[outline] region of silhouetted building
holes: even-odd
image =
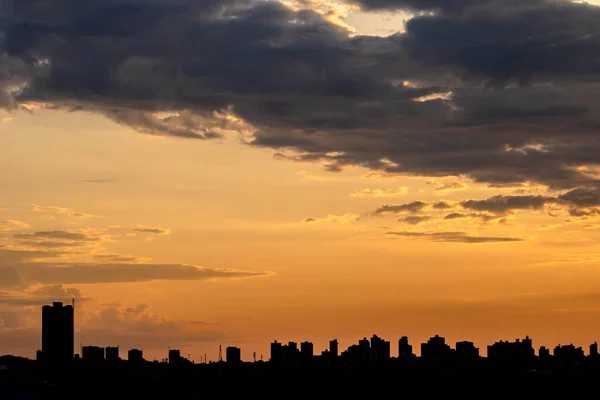
[[[180,350],[176,349],[169,349],[168,356],[168,360],[169,364],[177,364],[181,363],[182,359],[180,352]]]
[[[329,356],[332,358],[337,358],[339,355],[339,348],[337,339],[336,339],[329,341]]]
[[[241,363],[241,349],[237,347],[227,347],[226,350],[226,362],[229,364],[237,364]]]
[[[412,345],[409,344],[407,336],[404,336],[399,339],[398,346],[398,357],[401,359],[408,359],[413,357],[413,352]]]
[[[370,361],[379,361],[386,360],[390,359],[390,342],[385,340],[381,338],[376,335],[373,335],[370,342],[371,351],[370,354]]]
[[[42,308],[42,356],[44,360],[54,363],[61,362],[68,362],[73,359],[74,349],[74,308],[70,305],[65,306],[62,302],[54,302],[52,306],[46,304]]]
[[[488,346],[488,359],[495,363],[509,364],[522,366],[524,367],[529,365],[533,361],[535,354],[531,339],[527,336],[524,340],[516,339],[516,342],[501,341],[497,342],[492,345]]]
[[[360,358],[362,361],[366,361],[370,360],[370,355],[371,351],[370,346],[370,342],[366,337],[362,339],[360,339],[358,344],[360,351]]]
[[[144,360],[143,355],[143,351],[138,349],[130,349],[128,352],[128,361],[133,362],[143,362]]]
[[[539,350],[539,357],[543,360],[547,360],[551,357],[550,350],[544,346],[541,346]]]
[[[455,351],[457,359],[462,362],[471,362],[477,360],[479,357],[479,349],[475,346],[473,342],[466,341],[462,341],[456,343]]]
[[[584,353],[583,348],[579,347],[575,347],[572,343],[568,345],[559,345],[555,347],[554,352],[554,356],[555,360],[561,363],[567,364],[571,363],[575,363],[583,361],[585,356]]]
[[[91,346],[83,346],[82,349],[82,357],[83,361],[88,362],[93,362],[95,363],[104,361],[105,357],[105,350],[103,347]]]
[[[589,346],[589,355],[593,357],[597,357],[599,353],[598,352],[598,345],[596,341]]]
[[[270,362],[279,365],[283,363],[283,349],[282,344],[276,341],[275,341],[271,344],[270,348],[271,352],[270,358]]]
[[[116,347],[106,347],[105,352],[105,356],[107,361],[115,361],[120,360],[119,353],[119,348],[118,346]]]
[[[300,355],[302,363],[306,364],[311,362],[313,360],[314,354],[314,348],[313,343],[306,341],[301,343],[300,348]]]
[[[435,362],[447,359],[450,354],[451,354],[452,350],[445,342],[445,338],[436,335],[430,338],[426,343],[421,344],[421,356],[424,360]]]

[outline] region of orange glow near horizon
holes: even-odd
[[[399,337],[407,334],[418,353],[418,344],[437,333],[446,336],[449,343],[470,339],[482,348],[497,340],[531,335],[536,346],[572,342],[585,346],[595,340],[600,303],[596,294],[600,278],[598,271],[597,227],[593,221],[577,222],[539,210],[513,212],[501,223],[494,221],[429,219],[416,225],[396,221],[401,215],[371,215],[381,205],[481,199],[514,192],[515,188],[493,189],[466,180],[421,178],[408,177],[382,178],[356,168],[339,173],[323,172],[321,165],[274,160],[269,152],[251,149],[232,140],[204,143],[156,138],[134,134],[94,116],[43,112],[32,116],[20,115],[3,126],[0,150],[4,166],[1,183],[5,188],[0,219],[3,223],[2,250],[38,250],[53,238],[38,236],[26,241],[14,239],[19,235],[57,231],[87,234],[87,244],[60,250],[56,256],[36,255],[35,263],[110,263],[118,265],[175,264],[226,271],[225,275],[196,279],[119,283],[66,283],[38,298],[35,291],[48,286],[49,282],[34,283],[25,293],[29,298],[18,327],[39,330],[39,301],[62,293],[81,295],[77,310],[77,343],[134,347],[136,329],[149,330],[138,342],[149,358],[164,358],[169,345],[198,360],[205,353],[216,360],[218,344],[242,346],[242,358],[250,360],[253,352],[268,358],[270,341],[314,341],[316,350],[326,348],[329,340],[337,338],[342,349],[373,332],[396,344]],[[523,241],[478,243],[436,240],[432,237],[392,235],[388,232],[434,232],[466,232],[469,237],[513,237]],[[34,349],[18,342],[0,351],[33,357]],[[17,293],[7,288],[3,296],[15,297]],[[435,215],[431,208],[418,214]],[[109,325],[117,328],[116,332],[106,333]],[[1,307],[8,312],[10,301]]]

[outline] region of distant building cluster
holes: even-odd
[[[392,356],[391,343],[374,334],[370,339],[363,338],[340,353],[338,340],[330,340],[328,348],[322,351],[319,355],[315,354],[313,343],[306,341],[301,343],[291,342],[284,344],[277,341],[271,342],[269,364],[278,367],[310,366],[318,364],[341,365],[351,365],[377,363],[386,363],[393,359],[399,362],[416,360],[429,363],[474,363],[482,359],[479,349],[472,342],[458,341],[453,349],[442,336],[436,335],[420,345],[420,357],[416,356],[407,336],[402,336],[398,341],[396,358]],[[37,360],[52,364],[67,363],[75,359],[91,363],[122,361],[118,346],[101,347],[95,346],[81,346],[81,354],[74,354],[74,300],[72,306],[57,302],[42,307],[42,348],[37,353]],[[552,352],[544,346],[540,347],[537,357],[530,337],[513,341],[499,341],[487,347],[487,360],[497,365],[529,365],[535,360],[546,362],[554,362],[574,364],[583,362],[586,358],[584,350],[571,344],[556,346]],[[224,361],[219,346],[219,362],[232,366],[244,364],[241,349],[237,347],[226,347]],[[168,349],[168,359],[162,360],[171,365],[179,365],[194,364],[187,358],[183,357],[178,349]],[[142,350],[130,349],[127,353],[127,360],[131,363],[141,363],[145,362]],[[588,358],[600,360],[597,342],[589,346]],[[253,362],[257,362],[255,353]]]

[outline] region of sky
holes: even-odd
[[[439,333],[451,344],[469,339],[483,350],[492,342],[531,336],[535,347],[572,343],[585,347],[600,339],[600,58],[600,5],[558,0],[260,0],[28,0],[0,0],[0,354],[34,357],[41,343],[41,304],[76,299],[76,345],[93,345],[143,349],[147,359],[163,359],[171,347],[194,360],[217,360],[219,345],[241,347],[243,359],[268,358],[270,342],[312,341],[318,353],[336,338],[342,349],[375,333],[391,341],[394,355],[399,337],[407,335],[418,355],[420,343]]]

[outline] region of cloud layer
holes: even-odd
[[[596,138],[600,121],[599,91],[600,7],[581,3],[544,0],[454,0],[348,0],[367,9],[400,9],[428,11],[410,18],[402,32],[388,37],[356,36],[313,10],[287,7],[277,1],[253,2],[238,0],[139,0],[134,3],[115,0],[92,0],[84,2],[65,0],[3,1],[0,6],[0,106],[8,109],[41,107],[93,111],[145,133],[189,138],[208,139],[241,132],[250,145],[274,148],[282,158],[326,162],[329,170],[337,171],[346,166],[360,166],[385,172],[429,176],[465,176],[495,186],[533,182],[562,190],[597,187],[599,177],[579,167],[600,163],[600,146]]]

